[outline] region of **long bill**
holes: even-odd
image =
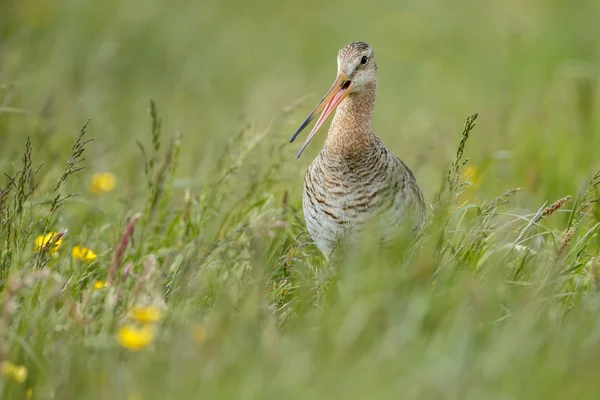
[[[302,123],[290,139],[290,143],[294,141],[301,131],[314,119],[316,115],[322,111],[322,113],[310,133],[297,153],[295,158],[298,159],[302,153],[314,136],[317,131],[327,118],[349,93],[352,84],[345,72],[340,72],[331,88],[314,109]]]

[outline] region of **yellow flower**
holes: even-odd
[[[149,306],[147,307],[134,307],[131,311],[131,317],[138,322],[146,324],[156,322],[160,319],[161,315],[161,310],[156,306]]]
[[[26,393],[26,397],[27,399],[31,399],[32,397],[33,392],[32,388],[29,388]]]
[[[108,283],[105,281],[96,281],[94,284],[94,289],[100,289],[104,288],[108,286]]]
[[[127,325],[120,328],[118,332],[117,338],[120,345],[128,349],[136,351],[141,350],[152,342],[155,336],[153,327],[149,325],[145,325],[141,328],[131,325]]]
[[[37,252],[41,252],[44,248],[46,246],[52,243],[55,243],[47,250],[50,252],[54,252],[59,248],[62,243],[62,236],[55,240],[58,234],[55,232],[51,232],[44,235],[37,236],[35,240],[34,251]]]
[[[115,188],[116,184],[116,177],[112,173],[106,172],[101,173],[95,173],[92,177],[91,182],[91,186],[90,190],[94,193],[97,194],[111,191]]]
[[[13,379],[18,382],[22,383],[26,380],[28,373],[26,366],[19,366],[12,363],[8,361],[4,361],[0,366],[0,370],[2,374]]]
[[[72,257],[83,261],[90,261],[94,260],[97,256],[93,251],[85,247],[79,246],[74,246],[72,249]]]
[[[461,177],[466,181],[474,188],[476,188],[481,184],[482,180],[478,170],[475,166],[467,166],[462,172]]]

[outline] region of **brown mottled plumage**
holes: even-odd
[[[376,97],[376,65],[372,48],[364,42],[352,42],[341,49],[338,55],[338,77],[330,90],[295,133],[291,141],[306,127],[319,111],[323,113],[298,153],[298,157],[330,113],[337,108],[322,150],[309,167],[305,179],[303,198],[303,208],[308,232],[328,260],[341,240],[360,239],[366,225],[373,225],[375,234],[383,243],[392,240],[401,230],[402,222],[411,218],[415,232],[421,228],[425,220],[425,206],[422,194],[410,169],[384,145],[380,138],[372,132],[372,114]]]

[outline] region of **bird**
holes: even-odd
[[[335,113],[322,149],[309,166],[305,175],[302,201],[304,218],[309,235],[329,262],[341,244],[363,239],[368,227],[372,226],[374,236],[381,244],[389,244],[400,234],[402,226],[410,225],[409,231],[416,235],[424,226],[426,219],[426,207],[422,192],[411,169],[392,152],[372,130],[372,118],[377,92],[377,68],[373,48],[365,42],[351,42],[339,50],[337,57],[337,76],[330,89],[291,137],[290,143],[321,113],[313,128],[296,155],[297,160],[331,113]]]

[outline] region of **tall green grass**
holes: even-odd
[[[19,380],[5,368],[0,380],[2,399],[34,399],[293,398],[597,398],[600,348],[598,248],[599,123],[598,86],[598,5],[593,1],[429,4],[420,2],[256,3],[109,1],[105,3],[25,0],[0,5],[0,203],[0,362],[26,368],[27,376]],[[300,202],[303,175],[319,143],[298,161],[286,139],[333,77],[336,50],[347,42],[359,39],[373,44],[380,68],[375,131],[414,171],[430,205],[428,222],[422,235],[384,250],[370,243],[344,252],[339,262],[327,264],[306,233]],[[150,306],[161,312],[149,344],[135,352],[119,343],[119,332],[134,323],[133,308]],[[95,194],[90,183],[94,173],[107,171],[116,176],[115,190]],[[73,245],[93,249],[96,259],[84,262],[71,256]],[[36,248],[36,237],[53,232],[52,241]]]

